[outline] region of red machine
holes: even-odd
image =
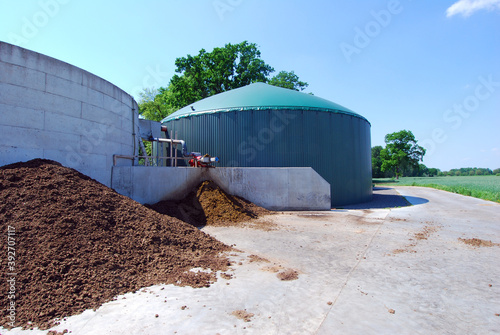
[[[189,165],[193,167],[206,167],[210,168],[215,166],[211,165],[211,164],[219,161],[218,157],[211,157],[210,155],[206,154],[202,156],[201,153],[191,153],[193,157],[190,161],[189,159]]]

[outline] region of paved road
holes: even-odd
[[[62,322],[58,330],[68,329],[74,334],[372,334],[494,334],[500,331],[500,245],[473,247],[462,241],[473,238],[500,243],[500,204],[426,188],[399,187],[383,191],[391,201],[401,201],[396,192],[402,194],[414,206],[398,207],[380,204],[380,198],[371,204],[364,204],[358,209],[340,209],[329,212],[288,212],[273,216],[259,226],[264,229],[204,227],[204,231],[241,250],[232,254],[234,263],[231,280],[221,278],[208,289],[196,289],[159,284],[135,294],[128,294],[93,311],[87,311]],[[276,276],[287,269],[298,271],[298,280],[282,281]],[[246,309],[249,322],[237,318],[232,312]],[[46,334],[46,332],[13,330],[4,334]],[[261,261],[249,255],[257,255],[269,261]]]
[[[491,334],[500,333],[500,246],[474,248],[458,240],[474,238],[500,243],[500,204],[427,188],[415,187],[399,187],[395,189],[415,206],[393,209],[388,213],[379,229],[372,235],[373,239],[365,250],[365,257],[351,273],[345,287],[320,328],[317,334],[345,334]],[[394,310],[394,314],[386,313],[386,308]],[[368,293],[365,297],[358,295],[361,291]]]

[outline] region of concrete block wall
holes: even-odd
[[[272,210],[330,210],[331,204],[330,184],[313,169],[309,167],[297,168],[216,168],[212,169],[181,167],[149,167],[136,166],[132,167],[113,167],[112,187],[119,193],[129,197],[143,204],[151,204],[164,200],[179,200],[185,197],[196,185],[205,180],[212,180],[228,193],[240,196],[262,207]]]
[[[136,135],[138,131],[138,105],[131,96],[107,81],[77,67],[44,55],[0,41],[0,166],[20,161],[25,161],[35,158],[43,158],[55,160],[66,166],[74,168],[108,186],[111,186],[111,170],[113,163],[112,154],[133,155],[138,153]],[[132,160],[119,160],[119,165],[132,165]]]

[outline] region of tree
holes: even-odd
[[[141,96],[141,101],[139,105],[139,111],[145,118],[160,121],[171,113],[194,102],[207,97],[256,82],[270,83],[273,85],[302,91],[308,84],[299,80],[298,76],[293,72],[282,71],[269,80],[269,75],[274,72],[273,68],[262,60],[260,52],[255,44],[245,41],[238,44],[227,44],[223,47],[214,48],[211,52],[201,49],[198,55],[177,58],[175,62],[176,73],[171,79],[167,88],[161,86],[153,97],[152,90],[145,89]]]
[[[173,92],[171,104],[180,108],[188,105],[194,102],[209,96],[257,82],[267,82],[267,78],[270,73],[275,72],[273,68],[262,60],[260,52],[255,44],[245,41],[238,44],[227,44],[222,48],[214,48],[212,52],[201,49],[198,55],[177,58],[175,62],[177,74],[173,76],[170,82],[170,90]]]
[[[437,176],[441,171],[439,169],[435,168],[428,168],[428,176],[430,177]]]
[[[285,71],[280,71],[277,75],[273,77],[269,80],[268,84],[279,87],[300,91],[304,90],[308,85],[308,83],[300,81],[298,76],[293,71],[289,72]]]
[[[381,170],[384,171],[393,170],[397,178],[409,167],[418,169],[419,162],[422,161],[426,151],[423,147],[417,145],[417,141],[411,131],[404,130],[385,135],[386,148],[383,149],[380,154],[382,159],[382,163]]]
[[[421,177],[425,175],[429,175],[429,169],[423,164],[418,164],[416,170],[416,172],[414,168],[413,171],[414,171],[413,176],[416,176]]]
[[[146,88],[140,93],[141,99],[138,104],[139,108],[139,114],[140,114],[149,120],[160,121],[169,114],[176,110],[167,103],[165,103],[166,94],[164,94],[166,89],[150,89]]]
[[[385,177],[381,169],[382,164],[382,160],[380,156],[380,152],[383,150],[383,146],[375,146],[371,148],[372,162],[372,177],[375,178],[381,178]]]

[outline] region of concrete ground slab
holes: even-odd
[[[500,204],[426,188],[400,187],[385,191],[397,196],[396,191],[418,205],[402,207],[384,207],[374,201],[374,209],[365,204],[362,209],[336,209],[329,212],[285,212],[267,217],[261,229],[230,227],[204,227],[204,231],[242,251],[230,253],[234,264],[228,273],[232,279],[221,278],[209,288],[197,289],[167,285],[158,285],[118,297],[95,311],[89,311],[63,320],[56,330],[68,329],[74,334],[351,334],[494,334],[500,332],[500,246],[474,247],[459,240],[473,238],[500,243]],[[287,269],[294,269],[298,274],[298,279],[283,282],[276,276]],[[1,330],[1,334],[46,334],[46,331],[23,331],[16,329],[9,331]],[[233,315],[233,311],[246,311],[248,322]]]

